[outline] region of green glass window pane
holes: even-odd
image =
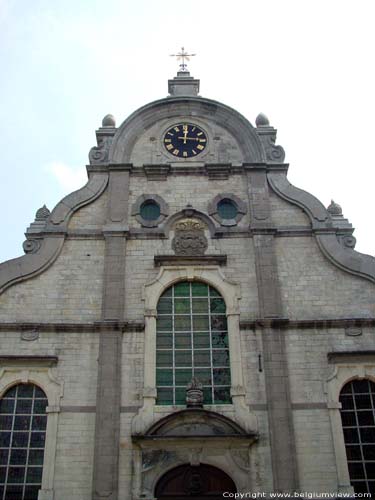
[[[10,440],[11,434],[10,432],[0,432],[0,447],[9,447]]]
[[[206,284],[198,282],[193,282],[192,285],[192,296],[195,297],[199,296],[202,297],[206,297],[208,293],[208,287]]]
[[[210,346],[210,336],[209,332],[194,332],[194,349],[199,348],[209,348]]]
[[[209,317],[204,315],[199,316],[195,315],[193,317],[193,327],[194,331],[205,331],[209,330]]]
[[[212,384],[211,375],[211,370],[209,369],[195,369],[194,371],[194,375],[199,381],[201,383],[204,385],[210,385]]]
[[[29,430],[30,426],[31,417],[29,416],[25,416],[21,415],[23,416],[16,416],[14,420],[14,429],[17,430]]]
[[[160,207],[155,201],[151,200],[147,200],[141,205],[140,209],[140,213],[141,217],[145,220],[152,221],[157,219],[160,215]]]
[[[8,454],[9,450],[7,449],[0,449],[0,465],[7,465],[8,461]]]
[[[230,391],[230,387],[226,387],[228,388],[220,388],[214,389],[214,403],[217,404],[226,404],[231,403]]]
[[[191,329],[191,320],[190,316],[184,315],[176,315],[175,318],[174,323],[174,327],[176,331],[190,331]]]
[[[164,405],[172,405],[173,403],[173,389],[171,388],[157,388],[157,404]]]
[[[212,388],[210,387],[203,387],[203,400],[204,404],[212,404]]]
[[[229,351],[227,350],[213,350],[212,352],[213,362],[213,366],[220,366],[222,367],[229,366]]]
[[[220,293],[214,288],[210,286],[209,289],[210,298],[211,297],[217,297],[222,298]]]
[[[26,500],[26,498],[30,500],[37,500],[38,498],[38,494],[40,487],[40,485],[33,485],[35,486],[30,485],[26,485],[25,488],[25,493],[24,497]]]
[[[175,351],[175,366],[178,367],[191,367],[192,365],[192,356],[191,351],[187,350],[182,350],[184,351]]]
[[[27,450],[25,449],[12,449],[11,452],[10,460],[10,464],[15,465],[22,465],[26,464],[27,458]]]
[[[157,310],[158,314],[172,314],[172,299],[168,298],[161,298],[158,303]]]
[[[158,332],[156,338],[157,349],[158,348],[172,348],[173,346],[173,336],[172,332]]]
[[[7,430],[11,430],[12,426],[13,417],[10,415],[3,415],[5,416],[0,416],[0,431]]]
[[[44,414],[47,406],[48,405],[48,401],[45,399],[39,399],[41,400],[36,400],[34,401],[34,405],[33,412],[36,414]]]
[[[236,205],[232,200],[228,199],[223,199],[218,203],[217,207],[217,211],[219,215],[222,219],[233,219],[237,216],[238,212],[237,206]]]
[[[29,434],[28,432],[13,432],[12,439],[12,447],[18,448],[22,448],[27,447]]]
[[[44,398],[45,400],[46,396],[46,395],[39,387],[35,386],[35,398]]]
[[[45,432],[33,432],[31,433],[30,442],[30,447],[33,448],[43,448],[45,444]]]
[[[178,349],[184,348],[187,349],[187,348],[191,348],[191,333],[189,332],[175,332],[175,348]]]
[[[173,370],[171,369],[157,369],[156,372],[156,382],[157,386],[173,386]]]
[[[203,313],[207,314],[208,312],[208,299],[202,298],[193,298],[192,303],[192,310],[193,314],[196,313]]]
[[[190,300],[189,298],[185,298],[183,299],[175,299],[174,306],[174,310],[175,314],[189,314],[190,312]]]
[[[29,464],[32,465],[42,465],[43,463],[44,454],[44,450],[40,450],[34,449],[29,451]]]
[[[18,395],[17,393],[18,398],[32,398],[33,396],[34,386],[30,384],[21,384],[19,385],[18,386]]]
[[[213,374],[214,386],[221,385],[230,385],[230,369],[220,368],[219,369],[215,369],[213,370]]]
[[[17,399],[16,412],[18,414],[29,414],[31,413],[32,405],[32,400],[30,399]]]
[[[38,415],[33,417],[33,420],[31,425],[31,429],[34,431],[45,431],[47,426],[47,415],[43,416],[42,415]]]
[[[218,348],[228,348],[228,333],[225,331],[221,332],[212,332],[212,344],[213,348],[217,347]]]
[[[26,483],[41,483],[42,475],[42,468],[40,467],[30,467],[32,468],[28,468],[26,481],[28,482]]]
[[[6,499],[21,499],[23,494],[23,487],[22,485],[18,486],[14,485],[8,485],[6,489]],[[28,497],[30,500],[34,500],[34,498]]]
[[[210,308],[211,314],[218,313],[224,313],[226,312],[226,308],[224,300],[220,298],[212,298],[210,302]]]
[[[177,283],[174,287],[174,296],[177,297],[190,297],[190,283],[188,282],[179,282],[181,283]]]
[[[201,367],[206,367],[210,366],[210,351],[208,350],[194,350],[194,366]]]
[[[4,395],[3,398],[14,398],[16,397],[16,393],[17,389],[18,386],[14,386],[8,390]]]
[[[13,399],[3,399],[1,400],[0,401],[0,414],[8,414],[13,413],[15,400]]]
[[[212,315],[211,318],[211,328],[212,330],[221,331],[227,330],[227,320],[225,315]]]
[[[15,484],[24,482],[25,471],[25,467],[9,467],[8,472],[8,478],[7,482]]]
[[[171,350],[165,351],[158,350],[156,354],[156,363],[157,367],[172,367],[173,365],[173,353]]]
[[[189,369],[176,369],[175,372],[175,381],[176,385],[183,385],[185,388],[192,379],[192,371],[189,367]]]
[[[172,329],[172,316],[159,316],[157,319],[157,331],[171,331]]]
[[[176,405],[186,405],[186,388],[176,388],[175,393],[175,397],[176,401],[175,402]]]
[[[172,291],[173,287],[169,287],[166,291],[164,291],[160,298],[162,299],[163,298],[167,298],[172,297]]]

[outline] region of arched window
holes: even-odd
[[[231,403],[230,394],[230,374],[228,336],[225,302],[219,293],[212,287],[200,282],[179,282],[165,291],[158,301],[156,369],[157,404],[166,405],[184,405],[186,401],[186,387],[194,376],[203,384],[204,404],[220,404]]]
[[[342,389],[340,395],[340,401],[342,405],[341,414],[348,465],[351,484],[354,488],[355,493],[375,493],[375,384],[369,380],[354,380],[346,384]]]
[[[38,492],[41,487],[46,427],[47,422],[46,407],[48,403],[45,393],[38,387],[33,384],[19,384],[8,390],[0,400],[0,500],[37,500]]]

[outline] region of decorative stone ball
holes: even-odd
[[[257,127],[263,127],[268,126],[270,125],[269,120],[265,114],[263,113],[259,113],[257,117],[255,122]]]
[[[342,215],[342,207],[338,204],[331,200],[331,204],[327,207],[327,211],[332,215]]]
[[[114,127],[116,126],[116,122],[114,117],[112,114],[108,114],[103,118],[102,122],[102,126],[105,127]]]
[[[43,207],[39,208],[36,213],[35,216],[35,220],[42,221],[47,219],[48,218],[50,214],[50,210],[45,206],[47,205],[43,205]]]

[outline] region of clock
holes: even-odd
[[[168,153],[176,157],[183,158],[189,158],[194,157],[201,153],[205,150],[207,143],[207,137],[204,131],[194,124],[184,123],[173,125],[165,134],[163,140],[164,145]]]

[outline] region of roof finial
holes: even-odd
[[[197,54],[189,54],[186,52],[185,51],[184,47],[182,47],[180,52],[176,54],[171,54],[170,56],[172,57],[176,57],[178,61],[182,59],[182,63],[180,63],[180,71],[185,72],[187,71],[187,63],[186,65],[185,60],[187,61],[191,60],[189,58],[194,56]]]

